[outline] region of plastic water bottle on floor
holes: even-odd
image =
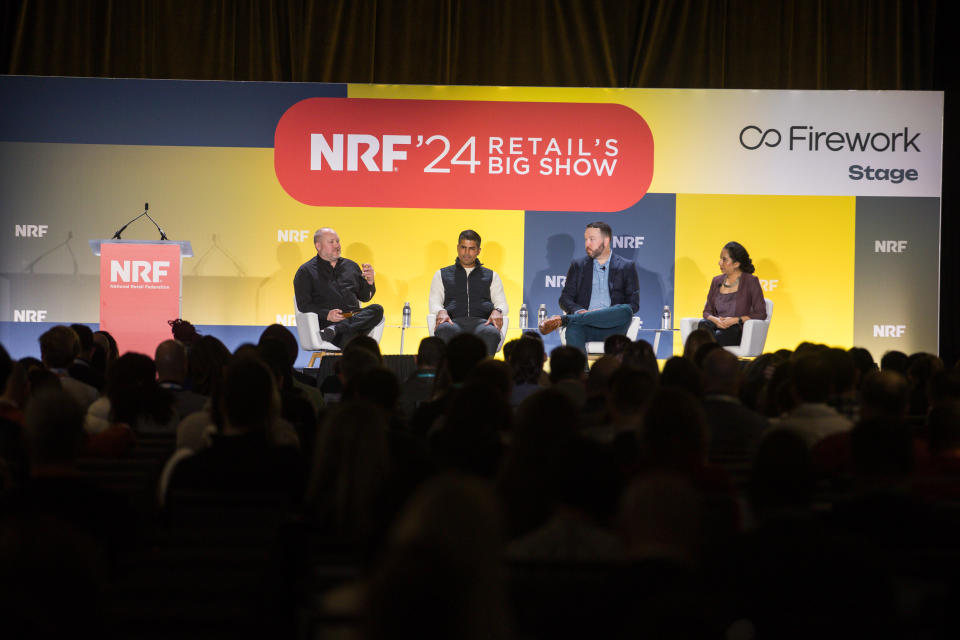
[[[519,326],[522,332],[528,329],[528,308],[525,302],[521,307],[519,313]]]
[[[537,317],[537,325],[538,327],[543,324],[543,322],[546,320],[547,314],[546,304],[541,304],[539,307]]]
[[[671,314],[669,306],[665,305],[663,311],[661,318],[661,330],[670,330],[672,327],[672,321]]]

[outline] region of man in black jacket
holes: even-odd
[[[567,313],[548,318],[538,327],[542,334],[547,334],[563,326],[567,327],[566,344],[585,351],[587,341],[602,341],[609,335],[626,333],[633,315],[639,309],[639,280],[634,262],[611,253],[612,229],[604,222],[593,222],[587,225],[584,235],[586,257],[572,261],[566,279],[559,301],[560,307]]]
[[[368,332],[381,322],[383,311],[381,305],[373,304],[361,309],[359,303],[369,301],[375,293],[374,270],[370,264],[359,265],[353,261],[342,257],[340,239],[336,231],[330,228],[321,228],[314,233],[314,243],[317,250],[317,256],[300,266],[294,278],[294,284],[297,306],[301,312],[313,312],[318,314],[322,339],[338,346],[342,346],[355,335]]]
[[[479,234],[472,230],[465,230],[459,234],[457,249],[458,256],[454,264],[438,270],[432,281],[429,299],[429,311],[436,315],[435,335],[447,342],[461,332],[473,333],[484,341],[489,355],[494,355],[500,343],[503,318],[507,312],[507,304],[501,279],[497,273],[482,265],[478,259],[481,241]]]

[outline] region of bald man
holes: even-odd
[[[353,336],[366,333],[379,324],[383,317],[383,308],[375,303],[361,309],[360,303],[371,300],[376,291],[374,269],[368,264],[361,265],[341,256],[341,241],[335,230],[325,227],[317,230],[314,235],[314,244],[317,251],[317,256],[300,266],[294,278],[294,286],[297,304],[300,311],[317,313],[321,330],[320,335],[322,339],[339,347],[344,346]]]

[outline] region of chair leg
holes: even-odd
[[[310,360],[308,364],[308,368],[313,368],[314,362],[318,360],[322,360],[325,352],[321,351],[316,351],[312,353]]]

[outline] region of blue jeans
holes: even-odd
[[[585,352],[587,342],[596,341],[603,341],[607,336],[617,334],[626,334],[631,322],[633,311],[629,304],[618,304],[613,306],[581,313],[568,314],[564,316],[563,323],[566,328],[565,340],[567,346],[575,347]]]

